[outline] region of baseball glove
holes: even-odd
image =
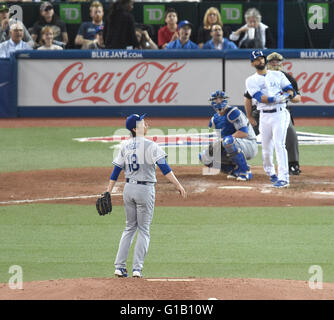
[[[102,197],[98,198],[96,202],[96,208],[99,214],[99,215],[103,216],[107,214],[112,212],[112,204],[111,197],[109,192],[105,192],[103,195],[102,193]]]

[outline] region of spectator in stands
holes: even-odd
[[[178,39],[167,44],[166,49],[199,49],[198,45],[191,41],[190,38],[192,30],[192,25],[189,21],[185,20],[184,20],[179,23],[178,27],[179,31],[179,37]]]
[[[12,18],[10,18],[9,12],[9,8],[6,3],[2,3],[1,5],[0,3],[0,43],[10,39],[10,34],[9,29],[10,31],[10,25],[11,25],[17,22],[17,20]],[[30,34],[26,28],[22,22],[22,24],[24,32],[23,41],[27,42],[32,48],[34,46],[34,42]]]
[[[75,45],[80,46],[81,46],[81,49],[85,49],[91,44],[94,42],[96,35],[96,28],[102,25],[103,25],[103,20],[104,12],[103,5],[98,1],[94,1],[90,6],[90,16],[92,19],[92,21],[86,22],[84,22],[81,24],[76,37],[75,40]]]
[[[211,33],[211,29],[213,25],[220,25],[226,38],[228,38],[232,31],[230,27],[224,26],[222,20],[221,21],[221,16],[217,8],[213,7],[211,7],[206,10],[203,20],[203,25],[199,27],[198,32],[198,37],[197,42],[200,48],[202,48],[204,44],[212,38]]]
[[[259,11],[255,8],[251,8],[246,11],[244,16],[247,23],[230,35],[229,39],[236,42],[239,48],[260,48],[258,49],[274,48],[275,46],[272,34],[269,27],[261,22],[262,17]]]
[[[42,45],[36,49],[41,50],[60,50],[64,49],[62,47],[55,44],[53,44],[54,37],[54,33],[52,27],[48,26],[44,26],[41,32],[41,41]]]
[[[10,57],[10,53],[20,50],[32,50],[32,49],[27,43],[22,40],[23,38],[24,33],[23,24],[19,21],[18,21],[14,24],[10,25],[10,39],[4,42],[0,43],[0,58],[8,58]]]
[[[88,49],[105,49],[105,46],[103,38],[103,32],[104,26],[102,25],[98,26],[97,25],[95,32],[95,38],[93,42],[88,45]]]
[[[138,47],[138,41],[135,32],[135,22],[134,18],[130,12],[133,8],[133,0],[115,0],[117,1],[112,3],[104,24],[104,41],[106,48],[111,49],[132,49]]]
[[[173,8],[168,8],[165,13],[165,20],[166,26],[163,27],[158,30],[158,44],[159,48],[164,49],[168,43],[174,41],[178,39],[178,16],[176,10]]]
[[[58,18],[54,11],[53,5],[50,2],[46,1],[40,5],[40,18],[38,22],[37,20],[33,26],[32,35],[33,40],[37,43],[39,43],[41,39],[41,31],[44,26],[49,26],[53,29],[54,35],[54,43],[63,47],[68,43],[68,36],[67,32],[66,25],[63,21]]]
[[[135,31],[136,31],[136,34],[139,45],[137,48],[138,49],[144,50],[145,49],[150,49],[155,50],[159,49],[155,42],[151,39],[147,30],[142,30],[142,29],[137,27]]]
[[[210,32],[212,39],[208,41],[204,44],[203,49],[215,49],[219,50],[230,49],[238,49],[238,47],[233,43],[235,42],[230,41],[226,38],[223,38],[223,30],[220,24],[213,24],[211,28],[211,32]]]

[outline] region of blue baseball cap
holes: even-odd
[[[144,114],[141,116],[140,116],[137,114],[133,114],[129,116],[128,116],[126,120],[126,128],[130,131],[135,128],[136,128],[136,123],[137,121],[141,121],[145,118],[146,114]]]
[[[251,62],[252,62],[258,58],[260,57],[264,57],[265,59],[265,56],[261,50],[255,50],[253,51],[252,52],[250,58]]]
[[[193,25],[187,20],[182,20],[184,21],[180,21],[178,25],[178,28],[181,29],[183,27],[188,25],[189,26],[192,28],[193,28]]]

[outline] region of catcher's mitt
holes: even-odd
[[[112,206],[111,197],[109,192],[105,192],[102,196],[103,197],[98,198],[96,202],[96,208],[99,214],[99,215],[103,216],[107,214],[112,212]]]

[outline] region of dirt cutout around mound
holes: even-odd
[[[8,284],[0,284],[0,300],[77,300],[85,299],[86,300],[206,300],[210,299],[225,300],[329,300],[334,298],[334,283],[324,283],[322,289],[311,289],[307,281],[260,279],[235,279],[213,278],[189,278],[185,279],[167,278],[136,279],[132,278],[121,279],[109,278],[86,278],[84,279],[71,279],[40,281],[30,282],[23,283],[23,289],[9,289]]]

